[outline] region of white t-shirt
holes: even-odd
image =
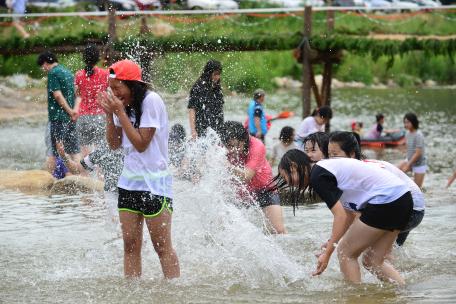
[[[394,165],[388,162],[374,159],[364,160],[365,163],[375,165],[387,170],[392,173],[406,183],[409,187],[413,200],[413,210],[420,211],[425,210],[425,203],[424,196],[422,192],[415,182],[406,174],[401,170]]]
[[[295,143],[294,142],[287,146],[286,146],[281,142],[280,142],[273,146],[273,150],[272,157],[276,160],[280,160],[286,152],[293,149],[297,149],[297,147]]]
[[[172,177],[168,169],[168,138],[169,134],[168,121],[168,117],[165,105],[161,97],[156,92],[148,92],[142,104],[142,111],[139,128],[155,128],[155,132],[149,145],[145,151],[141,153],[137,151],[128,138],[124,130],[122,130],[122,146],[125,155],[122,173],[119,179],[118,186],[123,189],[135,191],[148,191],[153,194],[172,198]],[[121,127],[118,117],[114,114],[114,123],[117,127]],[[132,124],[135,122],[134,112],[131,118]]]
[[[363,209],[367,203],[372,204],[385,204],[393,202],[410,190],[407,184],[395,175],[377,166],[369,165],[362,161],[348,158],[335,158],[322,160],[316,163],[312,169],[311,173],[310,182],[313,188],[317,193],[326,203],[330,210],[338,200],[342,203],[344,208],[353,211],[358,211]]]
[[[301,123],[297,131],[297,135],[301,138],[304,138],[311,134],[318,132],[324,132],[325,130],[325,125],[320,125],[316,122],[315,117],[311,116],[309,116],[304,119]]]

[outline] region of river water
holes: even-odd
[[[149,240],[145,238],[143,249],[143,278],[129,282],[123,278],[122,264],[123,250],[117,227],[107,220],[107,211],[100,194],[83,194],[75,196],[24,194],[9,190],[0,190],[0,303],[294,303],[456,303],[456,184],[445,190],[446,181],[456,163],[456,92],[448,89],[404,90],[343,89],[334,92],[332,129],[349,129],[352,119],[363,121],[366,129],[374,122],[376,112],[385,113],[387,128],[401,128],[403,115],[408,111],[416,111],[425,137],[430,169],[425,178],[426,215],[420,226],[411,233],[403,248],[394,250],[395,263],[408,282],[405,288],[380,283],[369,273],[363,271],[364,283],[354,287],[343,282],[335,255],[324,275],[317,277],[310,276],[317,263],[314,254],[330,233],[332,216],[323,203],[299,207],[294,217],[290,207],[284,208],[286,226],[289,232],[287,236],[270,236],[263,233],[261,212],[255,208],[239,209],[233,205],[235,193],[226,187],[227,174],[223,167],[223,156],[220,150],[211,150],[199,185],[175,179],[174,188],[173,243],[180,259],[182,277],[169,282],[163,279],[156,255]],[[18,123],[0,126],[0,169],[38,169],[44,160],[43,123]],[[266,107],[270,113],[278,113],[285,107],[300,112],[299,92],[279,92],[266,98]],[[226,98],[226,118],[243,120],[247,101],[234,95]],[[169,111],[172,121],[187,125],[185,99],[169,97]],[[364,150],[367,156],[396,162],[404,157],[404,151],[398,149]],[[300,117],[275,121],[267,138],[269,152],[283,125],[299,126]]]

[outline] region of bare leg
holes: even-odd
[[[338,253],[340,266],[345,278],[349,281],[355,283],[361,283],[361,277],[358,259],[362,252],[372,246],[372,254],[367,256],[371,259],[365,259],[365,265],[370,267],[381,280],[392,280],[400,284],[404,282],[398,272],[390,265],[383,266],[385,256],[388,252],[397,236],[398,232],[391,232],[371,227],[363,223],[358,219],[355,220],[341,241],[337,249]]]
[[[399,230],[392,232],[388,232],[383,236],[372,246],[366,251],[363,257],[363,265],[371,272],[377,276],[380,280],[388,282],[392,281],[400,285],[404,285],[405,281],[396,269],[387,261],[384,260],[386,256],[391,253],[392,245],[396,239],[398,234],[399,234]]]
[[[178,259],[175,250],[173,249],[171,237],[171,223],[172,217],[171,213],[165,210],[159,216],[145,219],[154,248],[159,258],[164,276],[168,279],[176,278],[180,276],[180,268]]]
[[[423,188],[422,187],[424,180],[425,173],[414,173],[414,180],[416,184],[417,184],[419,188]]]
[[[30,36],[29,32],[28,34],[27,32],[24,28],[22,24],[22,22],[18,21],[13,21],[13,24],[15,27],[20,33],[23,38],[29,38]]]
[[[127,277],[141,277],[141,251],[142,241],[143,219],[142,215],[126,211],[121,211],[119,215],[122,231],[124,243],[124,275]]]
[[[272,227],[272,233],[280,234],[284,234],[288,233],[284,225],[283,220],[282,207],[279,205],[272,205],[262,208],[262,209],[269,223]]]

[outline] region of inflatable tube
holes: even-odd
[[[392,147],[401,145],[405,144],[405,131],[401,131],[391,134],[387,136],[383,136],[377,139],[373,139],[361,138],[361,146],[374,147],[382,148],[385,147]]]

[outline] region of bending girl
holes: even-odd
[[[325,270],[332,254],[337,246],[340,268],[346,280],[355,283],[361,283],[361,276],[358,258],[364,251],[363,260],[364,266],[381,280],[404,284],[404,280],[397,270],[385,260],[386,254],[399,233],[406,225],[412,212],[413,203],[411,195],[406,184],[394,175],[380,168],[366,164],[360,160],[344,158],[327,159],[317,162],[311,170],[311,160],[304,152],[297,150],[291,150],[286,153],[279,164],[279,175],[275,177],[276,188],[290,187],[298,193],[310,187],[324,200],[334,217],[331,236],[324,251],[318,257],[317,268],[313,275],[319,275]],[[357,218],[354,212],[361,212],[361,216]]]

